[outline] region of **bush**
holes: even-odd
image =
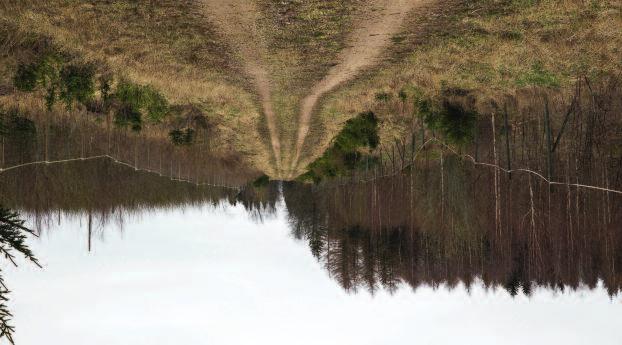
[[[307,173],[301,175],[299,179],[303,181],[312,181],[317,183],[325,177],[330,177],[343,176],[360,167],[364,158],[368,159],[369,156],[361,153],[360,150],[364,148],[375,149],[379,143],[379,138],[377,132],[377,120],[373,112],[360,113],[357,117],[347,121],[342,129],[335,139],[333,145],[319,158],[309,165]]]
[[[262,188],[268,186],[270,181],[269,177],[266,175],[262,175],[253,182],[253,187],[258,188]]]
[[[63,67],[63,68],[60,74],[60,93],[59,98],[65,103],[68,108],[71,107],[74,102],[78,102],[82,104],[86,104],[93,98],[95,91],[95,85],[94,80],[95,74],[95,70],[93,66],[89,64],[74,64]]]
[[[63,65],[63,60],[58,54],[52,53],[47,53],[40,60],[35,63],[19,65],[16,73],[13,79],[15,87],[19,90],[30,92],[34,91],[40,87],[46,90],[45,100],[48,108],[50,110],[57,100],[62,100],[69,109],[75,101],[84,104],[88,103],[93,97],[95,88],[94,84],[95,68],[89,64],[80,64],[76,63],[68,65]]]
[[[145,105],[147,113],[151,121],[155,122],[159,122],[168,114],[169,110],[169,105],[166,99],[156,90],[150,86],[145,86],[143,91],[146,99]]]
[[[114,122],[116,126],[121,127],[130,127],[132,131],[138,132],[142,130],[142,116],[140,112],[135,109],[130,105],[125,105],[116,111],[115,116]]]
[[[152,87],[135,84],[127,81],[121,81],[118,86],[115,95],[118,100],[123,103],[131,106],[138,111],[145,111],[152,122],[159,122],[169,113],[169,105],[166,99],[156,90]]]
[[[361,147],[367,147],[375,149],[380,141],[377,132],[377,120],[373,112],[369,112],[362,113],[356,117],[347,121],[344,127],[335,140],[335,146],[344,152],[354,151]]]
[[[25,65],[19,65],[16,73],[13,80],[14,81],[14,85],[18,90],[26,92],[30,92],[34,91],[37,86],[39,78],[39,73],[37,64],[29,64]]]
[[[434,108],[430,101],[424,100],[418,103],[419,113],[427,127],[433,130],[441,132],[445,139],[454,144],[465,144],[473,140],[475,126],[477,119],[477,113],[469,111],[458,105],[445,101],[439,109]]]
[[[378,101],[386,102],[392,99],[392,95],[386,92],[378,92],[377,94],[376,92],[375,99]]]

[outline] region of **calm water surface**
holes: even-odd
[[[142,211],[125,217],[122,224],[113,220],[103,226],[92,225],[91,252],[89,252],[88,215],[59,216],[31,246],[44,263],[44,270],[25,265],[5,273],[13,291],[12,300],[19,344],[43,344],[52,339],[62,340],[63,344],[302,344],[454,344],[457,334],[464,343],[503,344],[621,344],[622,299],[618,296],[611,297],[600,283],[595,289],[580,288],[575,291],[535,288],[529,298],[522,293],[513,297],[503,288],[486,288],[478,281],[467,291],[462,283],[452,288],[421,286],[415,290],[402,284],[392,294],[382,288],[373,295],[366,291],[346,292],[323,268],[304,242],[293,239],[284,205],[280,202],[274,215],[260,223],[250,217],[242,205],[224,206],[199,205]]]

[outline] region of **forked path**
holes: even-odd
[[[265,45],[258,26],[259,11],[251,0],[202,0],[203,8],[208,16],[220,30],[234,47],[242,63],[245,72],[253,81],[255,89],[259,97],[269,132],[271,145],[276,163],[276,170],[280,171],[281,159],[281,148],[279,134],[277,130],[276,119],[271,100],[271,86],[269,76],[263,61],[267,55]]]
[[[302,149],[310,129],[310,125],[313,112],[320,98],[341,84],[352,79],[363,70],[377,64],[385,48],[390,44],[392,36],[399,32],[403,22],[407,15],[418,6],[425,4],[430,0],[370,0],[357,16],[354,21],[354,28],[348,40],[348,47],[338,54],[338,64],[331,68],[325,77],[312,88],[310,92],[301,102],[299,122],[294,159],[291,161],[290,174],[294,174],[300,159]]]

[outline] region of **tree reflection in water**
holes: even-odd
[[[424,285],[453,287],[462,282],[469,288],[478,278],[488,287],[501,286],[514,295],[522,291],[528,296],[536,285],[556,289],[576,289],[584,285],[593,289],[601,279],[611,295],[620,291],[622,259],[622,215],[614,210],[621,209],[622,198],[614,194],[572,187],[552,187],[529,174],[500,175],[495,194],[494,171],[475,167],[457,158],[445,157],[441,187],[440,162],[429,160],[428,168],[363,183],[308,185],[291,182],[283,183],[275,182],[259,189],[250,187],[240,192],[222,188],[197,187],[191,184],[176,182],[152,174],[140,173],[105,161],[77,162],[55,167],[28,167],[19,172],[7,173],[0,178],[1,197],[7,206],[19,209],[41,230],[66,217],[79,217],[85,220],[90,248],[93,237],[110,222],[121,224],[129,218],[158,210],[204,204],[220,207],[241,203],[256,222],[274,217],[281,204],[286,208],[293,237],[308,243],[309,249],[335,280],[346,290],[354,292],[361,288],[374,292],[381,287],[393,292],[403,283],[415,288]]]
[[[578,289],[583,283],[593,289],[601,278],[611,295],[620,291],[622,254],[622,216],[613,210],[620,209],[622,198],[605,193],[573,188],[553,188],[528,174],[499,179],[499,193],[494,193],[493,174],[491,170],[474,169],[455,159],[445,159],[444,189],[439,188],[441,176],[431,171],[419,171],[366,183],[326,186],[321,188],[292,184],[284,185],[284,195],[293,234],[298,239],[307,241],[312,252],[344,289],[355,292],[361,286],[373,292],[380,287],[393,291],[403,282],[415,288],[424,284],[434,286],[445,284],[452,288],[462,281],[468,288],[478,278],[487,286],[502,286],[515,296],[521,290],[528,296],[535,285],[556,289]]]

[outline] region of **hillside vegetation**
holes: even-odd
[[[309,170],[309,165],[323,156],[351,118],[372,111],[378,122],[379,148],[409,136],[414,127],[446,137],[450,143],[469,141],[469,129],[481,119],[510,107],[510,124],[525,106],[542,106],[545,95],[554,101],[572,99],[579,81],[588,85],[606,85],[608,81],[620,79],[622,68],[622,6],[619,1],[547,0],[408,1],[394,2],[386,0],[342,1],[208,0],[111,1],[107,0],[5,0],[0,7],[0,106],[36,112],[87,114],[106,127],[113,125],[150,136],[167,139],[175,146],[192,146],[201,131],[209,134],[209,149],[222,155],[236,155],[273,179],[293,179]]]
[[[442,4],[431,5],[427,10],[438,15],[431,17],[412,17],[404,32],[393,37],[392,58],[326,98],[318,116],[324,127],[332,132],[338,130],[344,120],[352,117],[362,111],[373,110],[381,122],[380,141],[390,143],[408,132],[420,114],[417,102],[423,98],[438,107],[447,101],[457,102],[482,116],[495,112],[502,112],[504,105],[543,103],[543,95],[571,100],[577,81],[590,80],[593,84],[622,77],[622,4],[617,1],[540,0],[482,0],[468,2],[454,1],[453,7]],[[328,148],[329,134],[319,146]]]
[[[133,97],[131,109],[125,106],[125,115],[117,117],[117,121],[135,129],[149,125],[137,119],[138,102],[154,111],[154,106],[174,111],[157,114],[145,108],[151,121],[154,114],[159,117],[147,131],[159,137],[167,137],[169,132],[181,129],[179,123],[190,122],[187,109],[193,109],[192,114],[200,113],[207,119],[213,132],[211,147],[224,153],[241,152],[251,164],[260,165],[263,146],[256,143],[261,140],[257,130],[260,126],[260,115],[251,92],[245,90],[247,84],[229,48],[202,13],[195,1],[161,1],[139,2],[101,1],[19,1],[7,0],[0,5],[0,67],[0,105],[27,107],[30,112],[44,108],[50,97],[46,97],[48,77],[39,78],[41,87],[29,88],[12,87],[15,73],[24,66],[50,65],[61,60],[63,65],[89,66],[93,79],[93,93],[87,87],[85,92],[91,94],[94,100],[103,101],[107,88],[118,89],[117,96],[123,98]],[[84,104],[77,107],[76,112],[100,110]],[[32,89],[41,95],[23,94]],[[63,59],[50,59],[51,54]],[[127,85],[135,85],[131,91]],[[59,108],[51,111],[66,111]]]

